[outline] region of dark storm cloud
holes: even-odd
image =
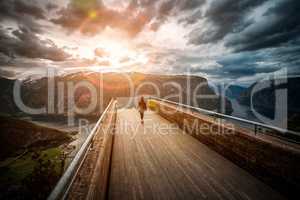
[[[213,44],[222,41],[227,48],[231,49],[233,53],[218,58],[216,62],[223,67],[208,69],[202,68],[200,62],[198,67],[192,69],[194,73],[203,73],[218,77],[224,77],[232,79],[237,79],[241,77],[256,77],[260,74],[268,74],[285,68],[289,71],[299,68],[300,62],[300,1],[296,0],[283,0],[273,1],[243,0],[239,1],[227,0],[217,1],[219,0],[211,1],[205,13],[198,12],[185,18],[181,22],[188,24],[194,24],[200,20],[203,22],[201,26],[192,31],[189,37],[190,43],[197,45],[207,44],[208,43]],[[266,10],[261,17],[256,16],[255,9],[261,6],[266,6]]]
[[[174,0],[168,0],[170,1],[165,1],[161,3],[160,8],[159,6],[158,14],[157,18],[159,18],[163,19],[168,16],[169,16],[171,12],[175,7],[175,5],[178,3]]]
[[[203,20],[205,25],[197,28],[192,31],[189,36],[189,43],[197,45],[209,43],[214,43],[224,39],[225,43],[225,47],[233,48],[234,52],[258,50],[271,47],[277,47],[285,43],[299,39],[300,31],[300,1],[296,0],[270,1],[271,7],[258,21],[246,17],[256,8],[263,5],[267,0],[242,0],[238,1],[232,0],[214,0],[216,1],[211,1],[206,12],[205,13],[197,12],[183,19],[182,22],[189,24],[193,24],[200,20]]]
[[[250,51],[273,47],[277,47],[288,42],[291,42],[299,39],[300,33],[300,1],[296,0],[285,0],[275,5],[268,10],[264,15],[262,20],[250,26],[241,33],[230,36],[226,42],[226,46],[234,48],[235,52],[244,51]],[[291,43],[288,45],[296,45]]]
[[[0,66],[7,65],[9,65],[11,58],[8,56],[2,53],[0,53]],[[1,36],[1,32],[0,34]]]
[[[24,1],[24,2],[19,0],[19,1],[14,0],[14,9],[15,13],[17,13],[21,15],[27,15],[32,16],[36,19],[45,19],[44,12],[44,10],[43,9],[32,4],[28,4],[28,1]]]
[[[205,4],[206,0],[169,0],[167,1],[160,1],[161,3],[159,4],[157,14],[156,14],[154,23],[151,25],[151,29],[155,31],[171,16],[175,16],[181,13],[190,12],[199,8]],[[195,16],[191,16],[188,18],[183,19],[183,21],[190,23],[189,20]]]
[[[224,74],[225,76],[225,74],[237,77],[240,76],[247,76],[254,75],[258,73],[267,73],[274,72],[280,69],[280,64],[279,66],[278,62],[271,61],[272,54],[271,56],[269,53],[259,52],[261,53],[247,53],[233,54],[219,58],[217,62],[223,66],[224,67],[220,68],[219,73]]]
[[[202,44],[216,42],[223,39],[227,34],[236,32],[242,30],[252,23],[248,21],[245,22],[245,16],[251,11],[258,6],[263,4],[267,0],[238,0],[240,1],[232,0],[215,0],[209,2],[208,8],[204,14],[202,20],[204,20],[207,26],[205,27],[200,27],[191,32],[190,37],[190,43],[198,45],[198,44]],[[198,21],[191,16],[188,20],[192,23]],[[194,17],[199,17],[199,15],[195,15]]]
[[[71,56],[66,53],[63,49],[59,48],[50,40],[43,40],[39,38],[36,34],[32,32],[28,29],[24,27],[22,27],[17,30],[13,30],[9,35],[6,30],[0,28],[0,53],[12,58],[20,57],[38,59],[46,59],[54,61],[62,61]]]
[[[160,19],[164,19],[169,16],[171,16],[175,14],[179,14],[181,12],[190,11],[198,8],[205,4],[206,0],[132,0],[130,4],[129,5],[130,8],[135,10],[140,8],[152,13],[152,16],[160,20]]]
[[[50,2],[46,4],[46,9],[49,11],[51,11],[59,8],[59,6]]]
[[[146,25],[152,22],[152,30],[157,30],[169,17],[179,13],[195,9],[205,3],[205,0],[157,0],[153,1],[139,0],[132,0],[126,9],[118,11],[107,7],[105,5],[101,0],[89,0],[85,1],[79,0],[71,0],[67,7],[62,9],[58,13],[59,17],[51,20],[54,23],[60,25],[71,31],[80,30],[82,33],[94,35],[108,27],[118,28],[126,32],[131,36],[134,36],[143,30]],[[91,12],[94,12],[95,16],[90,16]]]
[[[255,78],[256,75],[261,74],[265,74],[272,73],[285,68],[290,72],[294,73],[293,69],[299,69],[298,72],[300,71],[299,67],[300,61],[299,52],[300,54],[300,48],[293,46],[288,46],[272,49],[267,49],[256,51],[250,51],[230,54],[219,57],[216,59],[218,64],[219,64],[223,67],[215,68],[201,68],[201,62],[199,62],[199,67],[192,69],[191,73],[199,73],[199,72],[211,75],[219,78],[236,79],[243,77],[251,77]]]
[[[102,1],[92,0],[83,1],[81,0],[72,0],[66,8],[61,9],[58,13],[60,16],[57,18],[52,20],[53,23],[60,25],[67,29],[71,31],[79,30],[83,33],[92,35],[96,34],[101,31],[108,26],[125,30],[132,36],[136,35],[137,33],[141,31],[145,24],[149,22],[149,17],[145,14],[141,12],[135,13],[132,12],[131,8],[126,9],[123,13],[112,9],[107,8]]]
[[[35,21],[38,20],[42,20],[46,18],[44,12],[43,8],[39,7],[37,2],[33,1],[19,0],[3,0],[1,1],[0,2],[0,22],[2,22],[6,20],[10,20],[14,21],[18,24],[25,27],[29,28],[33,31],[38,32],[42,31],[40,25]]]
[[[179,20],[178,22],[181,23],[186,24],[184,25],[189,25],[194,24],[199,21],[199,18],[200,20],[203,16],[203,14],[201,10],[196,10],[198,11],[194,12],[191,14],[180,19]]]

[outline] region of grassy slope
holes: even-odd
[[[72,138],[69,133],[46,127],[37,125],[33,123],[21,120],[0,116],[0,142],[1,150],[4,150],[6,154],[2,154],[2,159],[0,162],[0,199],[7,194],[3,194],[8,190],[13,188],[9,195],[13,195],[22,196],[22,191],[24,191],[24,180],[36,173],[36,167],[39,166],[39,162],[46,163],[48,161],[55,165],[55,174],[60,175],[62,166],[61,156],[64,156],[64,151],[60,145],[68,143],[72,140]],[[20,189],[14,189],[16,188],[22,188]]]
[[[37,161],[33,159],[32,160],[33,152],[28,152],[28,153],[20,158],[2,168],[2,171],[0,167],[0,180],[1,184],[11,184],[9,183],[19,184],[29,175],[33,172],[35,166]],[[60,169],[59,156],[61,155],[62,151],[59,147],[55,148],[51,148],[44,150],[40,151],[41,155],[40,158],[44,161],[51,160],[55,162],[56,164],[56,169],[59,174]],[[5,162],[9,161],[9,160],[13,158],[8,158]]]

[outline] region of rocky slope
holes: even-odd
[[[0,155],[0,161],[10,156],[15,156],[19,153],[29,148],[41,148],[45,149],[54,146],[58,146],[67,142],[70,142],[72,139],[68,132],[65,132],[54,129],[36,125],[30,122],[25,121],[12,118],[8,117],[4,117],[0,116],[0,144],[1,148]]]
[[[300,96],[300,77],[295,77],[293,78],[288,78],[287,81],[278,81],[282,84],[274,84],[274,80],[270,85],[270,86],[262,90],[255,92],[252,96],[253,106],[259,113],[264,115],[270,118],[274,117],[276,98],[276,91],[283,89],[287,89],[288,113],[288,125],[290,129],[300,131],[300,100],[299,102]],[[265,85],[265,82],[259,82],[261,83],[256,83],[250,86],[246,91],[242,92],[238,100],[241,104],[245,105],[250,106],[251,96],[253,90],[256,85],[259,84]]]
[[[15,114],[19,112],[19,111],[13,100],[13,87],[16,80],[12,80],[3,78],[0,77],[0,113],[13,114]]]
[[[226,89],[226,94],[225,92],[226,97],[230,98],[231,99],[235,99],[239,98],[241,94],[247,90],[247,88],[241,86],[235,85],[231,85],[227,88]]]

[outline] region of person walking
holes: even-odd
[[[138,104],[138,108],[140,115],[141,119],[141,123],[144,124],[144,113],[147,109],[147,105],[145,101],[143,96],[142,96]]]

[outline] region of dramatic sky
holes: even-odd
[[[54,68],[63,72],[88,70],[105,71],[135,71],[153,73],[182,74],[189,73],[204,76],[213,81],[252,81],[258,78],[264,77],[270,73],[287,68],[291,74],[296,74],[300,67],[300,0],[294,0],[0,0],[0,75],[5,76],[40,74],[47,68]]]

